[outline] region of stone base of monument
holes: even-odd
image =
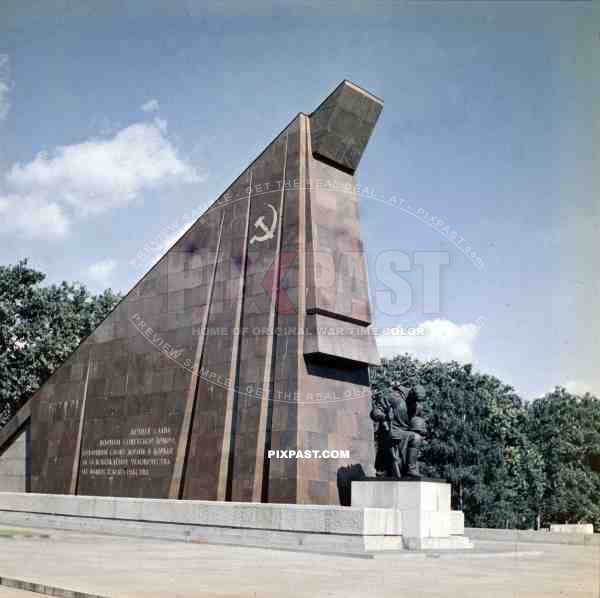
[[[0,525],[55,529],[194,542],[346,554],[370,554],[389,550],[466,548],[470,546],[464,535],[464,525],[461,513],[432,514],[434,509],[423,510],[415,524],[409,514],[417,511],[385,507],[354,506],[350,507],[332,506],[177,500],[0,492]],[[360,483],[364,490],[369,497],[369,482]],[[352,489],[356,497],[362,494],[353,482]],[[443,528],[445,536],[437,535]]]
[[[351,501],[353,507],[366,508],[390,509],[399,514],[403,548],[411,550],[451,550],[472,548],[473,544],[464,534],[464,516],[462,511],[451,511],[451,485],[442,480],[424,478],[402,480],[378,478],[370,478],[352,482],[352,492]]]

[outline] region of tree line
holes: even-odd
[[[66,282],[44,286],[45,274],[29,266],[27,260],[23,260],[14,265],[0,266],[0,429],[20,407],[112,310],[121,297],[110,290],[94,295],[83,284]]]

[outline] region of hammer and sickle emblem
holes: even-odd
[[[260,230],[265,234],[259,235],[253,235],[248,244],[253,244],[256,242],[263,242],[270,239],[274,238],[274,231],[277,224],[278,216],[276,209],[270,204],[267,205],[270,207],[273,213],[273,220],[271,226],[269,227],[266,226],[264,220],[264,216],[260,216],[254,223],[255,228]]]

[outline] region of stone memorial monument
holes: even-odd
[[[322,504],[339,504],[337,471],[352,464],[372,464],[372,434],[369,416],[368,366],[378,361],[374,337],[368,333],[371,319],[358,212],[356,170],[382,108],[382,101],[346,80],[310,115],[299,113],[168,252],[51,377],[0,434],[0,454],[26,428],[31,438],[21,481],[31,492],[141,497]],[[350,459],[268,459],[269,451],[349,450]]]
[[[361,192],[354,175],[382,108],[382,101],[349,81],[343,81],[311,115],[299,113],[140,281],[0,432],[0,523],[44,526],[212,542],[354,552],[408,548],[467,548],[462,514],[450,511],[450,485],[418,478],[418,449],[427,429],[419,409],[421,390],[396,388],[388,403],[372,409],[379,445],[375,456],[368,367],[379,362],[371,320],[357,198]],[[368,478],[374,462],[379,478]],[[328,458],[315,458],[315,452],[329,451]]]

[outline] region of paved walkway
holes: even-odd
[[[39,530],[39,536],[0,535],[0,577],[14,578],[106,597],[275,598],[287,597],[320,598],[386,597],[395,598],[551,598],[600,598],[600,547],[595,547],[496,543],[478,543],[473,554],[430,554],[400,553],[383,555],[370,559],[236,547],[149,540],[46,530]],[[0,596],[26,597],[32,594],[8,590]]]

